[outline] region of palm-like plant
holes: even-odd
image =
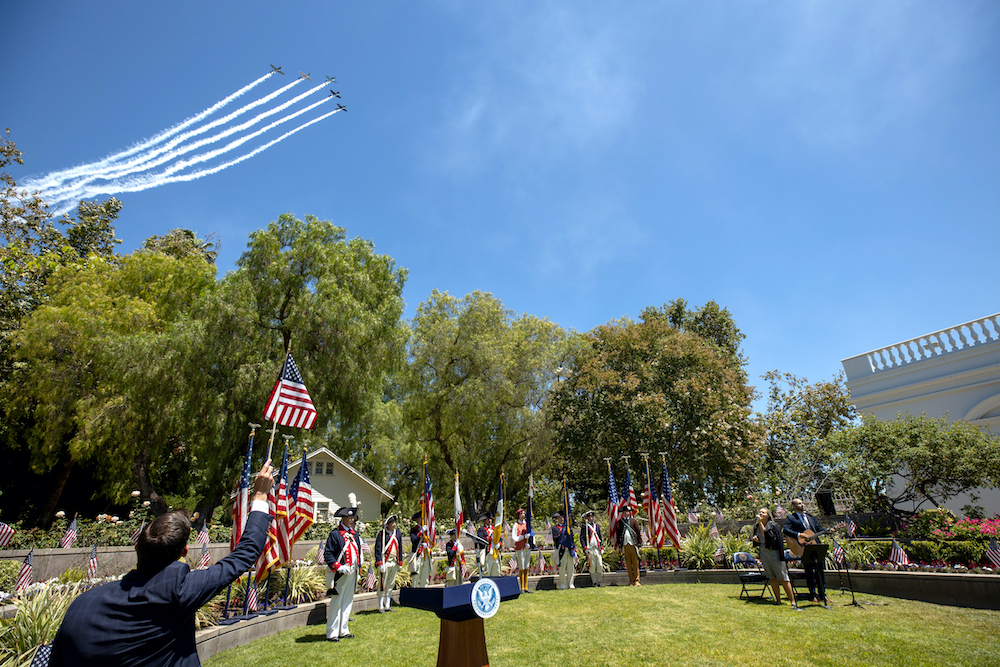
[[[682,540],[680,561],[687,567],[697,569],[705,569],[712,568],[717,547],[716,541],[711,537],[709,528],[705,526],[697,526],[691,528],[686,538]]]

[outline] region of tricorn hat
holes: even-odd
[[[595,516],[595,512],[592,510],[587,510],[583,515],[584,518]]]
[[[387,527],[390,523],[397,522],[398,518],[395,514],[393,514],[389,516],[384,520],[384,526]]]
[[[358,508],[354,507],[339,507],[334,514],[335,517],[356,517],[358,513]]]
[[[411,520],[415,522],[420,522],[422,517],[420,511],[417,511],[411,518]]]

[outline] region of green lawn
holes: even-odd
[[[833,610],[806,604],[803,612],[738,598],[740,586],[720,584],[668,584],[634,588],[624,587],[537,592],[503,604],[498,614],[485,622],[487,644],[492,667],[641,665],[711,665],[775,667],[785,665],[987,666],[1000,664],[1000,612],[964,609],[860,594],[861,608],[849,607],[850,596],[832,595]],[[324,626],[308,626],[278,634],[217,655],[206,663],[211,667],[258,665],[360,665],[367,667],[436,665],[439,620],[430,613],[399,607],[397,614],[356,613],[350,627],[356,638],[335,644],[324,642]]]

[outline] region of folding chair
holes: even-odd
[[[740,599],[745,592],[749,600],[752,597],[751,592],[746,586],[762,585],[762,589],[758,595],[759,598],[764,598],[765,591],[770,597],[769,583],[754,555],[747,552],[737,552],[732,555],[732,561],[733,567],[739,578],[742,587]]]

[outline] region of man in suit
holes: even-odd
[[[363,561],[360,537],[354,529],[357,519],[357,507],[340,507],[333,516],[341,518],[340,524],[331,531],[325,544],[323,558],[329,569],[327,577],[330,599],[328,603],[326,637],[328,641],[335,642],[345,638],[353,638],[348,626],[359,572]]]
[[[641,533],[631,508],[627,506],[622,512],[616,526],[616,539],[619,551],[625,563],[629,579],[629,586],[640,586],[639,577],[639,548],[641,544]]]
[[[375,565],[379,571],[378,586],[379,612],[383,613],[394,611],[390,608],[391,602],[391,594],[397,574],[402,564],[402,552],[403,548],[401,532],[397,529],[397,515],[391,515],[385,520],[383,530],[376,536],[374,552]]]
[[[806,513],[803,501],[797,498],[791,501],[792,513],[787,516],[782,532],[787,536],[796,539],[807,537],[801,534],[809,530],[816,534],[823,529],[813,516]],[[824,565],[821,561],[817,563],[803,563],[812,602],[819,602],[821,598],[825,607],[830,608],[830,602],[825,593],[825,576]]]
[[[551,532],[554,544],[557,548],[558,559],[557,570],[557,589],[562,590],[575,588],[573,583],[574,573],[575,545],[572,532],[564,523],[565,519],[560,511],[551,516],[553,521]]]
[[[269,459],[261,469],[255,481],[251,509],[240,542],[231,554],[207,569],[193,571],[180,559],[186,557],[191,529],[190,520],[184,512],[172,512],[159,516],[140,534],[136,545],[137,567],[119,581],[101,585],[83,593],[71,603],[54,640],[49,664],[53,666],[71,665],[76,667],[118,665],[200,665],[195,643],[194,613],[252,565],[264,548],[269,520],[267,493],[273,485],[272,468]]]
[[[592,583],[595,587],[601,587],[601,582],[603,571],[603,546],[600,526],[596,524],[594,518],[596,514],[592,511],[588,511],[583,515],[585,520],[580,532],[580,543],[588,558],[590,572]]]

